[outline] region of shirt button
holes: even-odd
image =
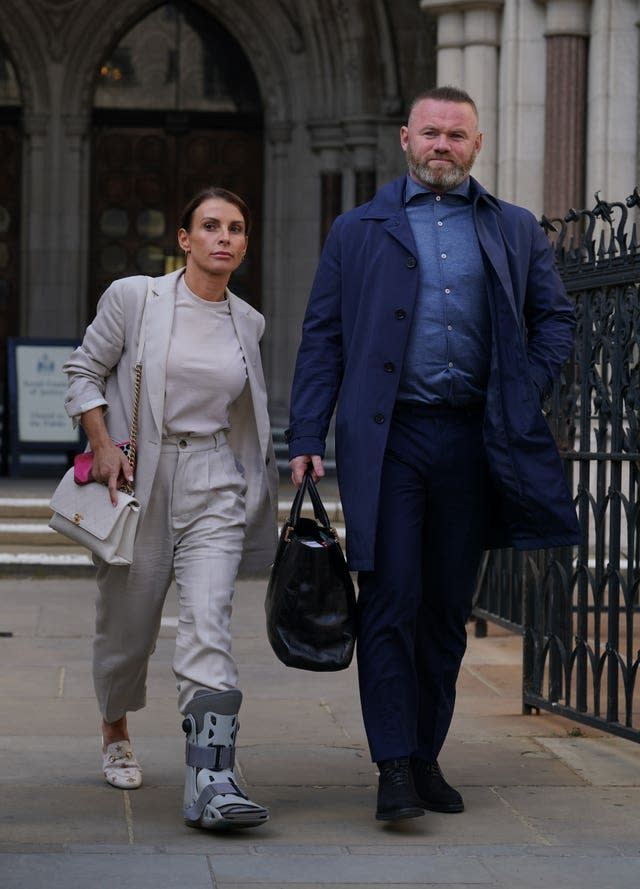
[[[441,197],[440,195],[436,195],[436,196],[435,200],[439,202],[440,200],[441,202]]]
[[[443,222],[439,220],[437,223],[438,226],[441,227],[443,226]]]
[[[184,439],[180,439],[178,443],[180,448],[186,448],[187,446],[187,441]]]
[[[452,292],[451,291],[450,288],[445,288],[444,293],[448,295]]]
[[[376,424],[382,424],[385,422],[385,418],[383,414],[379,413],[378,413],[374,415],[374,420]]]
[[[454,366],[453,362],[449,362],[448,365],[449,368],[453,368]]]
[[[412,256],[407,259],[407,267],[411,269],[416,267],[417,263],[417,260]]]
[[[451,324],[450,323],[447,327],[447,328],[450,332],[453,328]]]
[[[393,362],[385,362],[383,366],[384,371],[387,373],[393,373],[395,366]]]
[[[442,259],[446,259],[447,258],[447,254],[445,253],[441,253],[441,257]]]
[[[404,309],[399,308],[395,310],[395,315],[396,319],[400,320],[404,320],[406,317],[406,313]]]

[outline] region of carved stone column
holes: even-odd
[[[265,196],[263,246],[264,255],[269,257],[269,261],[264,263],[263,276],[262,310],[268,322],[262,345],[263,358],[270,399],[270,410],[274,431],[280,430],[287,425],[288,404],[292,370],[291,363],[299,340],[299,330],[292,321],[292,301],[290,275],[292,242],[290,231],[292,216],[292,201],[289,189],[293,124],[289,121],[269,121],[266,126],[265,161]]]
[[[47,150],[50,120],[46,114],[28,114],[23,115],[23,126],[25,138],[23,162],[23,193],[24,197],[22,227],[23,248],[21,258],[20,280],[21,284],[20,317],[20,328],[22,335],[33,335],[31,319],[38,314],[39,308],[34,293],[46,284],[46,266],[44,245],[46,241],[44,221],[47,215]],[[51,310],[56,311],[52,305]]]
[[[589,26],[590,0],[545,0],[547,9],[546,30],[545,34],[547,50],[544,173],[543,205],[545,214],[550,217],[563,216],[571,206],[583,207],[585,199],[585,167],[586,163],[585,142],[587,87],[587,61]]]
[[[323,245],[329,230],[334,220],[342,211],[342,193],[345,139],[341,124],[334,122],[314,122],[309,125],[311,136],[311,148],[319,157],[320,173],[320,246]]]
[[[353,171],[353,198],[349,203],[356,206],[371,200],[376,190],[376,164],[377,138],[377,126],[376,121],[368,119],[354,119],[345,121],[344,125],[345,141],[351,155],[351,164]]]
[[[485,142],[474,169],[474,175],[490,190],[495,190],[497,178],[498,126],[498,71],[500,18],[504,0],[419,0],[422,10],[438,17],[438,51],[437,80],[438,85],[452,85],[465,89],[474,100],[478,108],[481,130],[485,135]]]

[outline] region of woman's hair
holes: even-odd
[[[179,222],[179,228],[185,229],[188,233],[191,229],[193,215],[196,209],[205,201],[209,199],[219,199],[236,206],[243,216],[245,228],[245,233],[248,237],[251,229],[251,215],[248,207],[244,200],[236,194],[222,187],[211,186],[203,189],[194,196],[191,199],[184,208],[181,214]]]

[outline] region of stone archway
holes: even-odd
[[[261,101],[253,71],[234,38],[201,7],[187,0],[168,0],[137,21],[102,61],[96,85],[91,138],[91,207],[88,318],[92,317],[97,299],[113,278],[139,274],[160,275],[183,263],[175,239],[180,210],[199,189],[215,184],[239,193],[248,203],[256,221],[245,261],[232,278],[231,289],[259,308],[261,301],[261,231],[263,176],[263,138]]]
[[[397,130],[403,99],[414,90],[423,59],[431,56],[419,39],[420,12],[415,0],[355,0],[347,4],[340,0],[246,0],[236,5],[224,0],[190,0],[230,33],[251,63],[263,108],[263,171],[261,308],[268,320],[262,348],[277,425],[287,416],[290,378],[306,299],[317,261],[321,235],[321,194],[330,194],[325,220],[368,196],[375,184],[398,174]],[[90,295],[92,118],[96,78],[100,63],[135,24],[161,5],[161,0],[33,0],[28,4],[4,0],[7,11],[6,40],[22,47],[16,64],[26,63],[23,217],[24,224],[23,332],[32,336],[78,336],[84,328]]]

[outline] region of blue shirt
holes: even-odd
[[[474,223],[469,178],[455,188],[442,194],[429,191],[407,175],[405,190],[405,207],[417,250],[419,286],[397,397],[399,401],[460,406],[465,404],[484,401],[491,354],[491,327],[483,262]]]

